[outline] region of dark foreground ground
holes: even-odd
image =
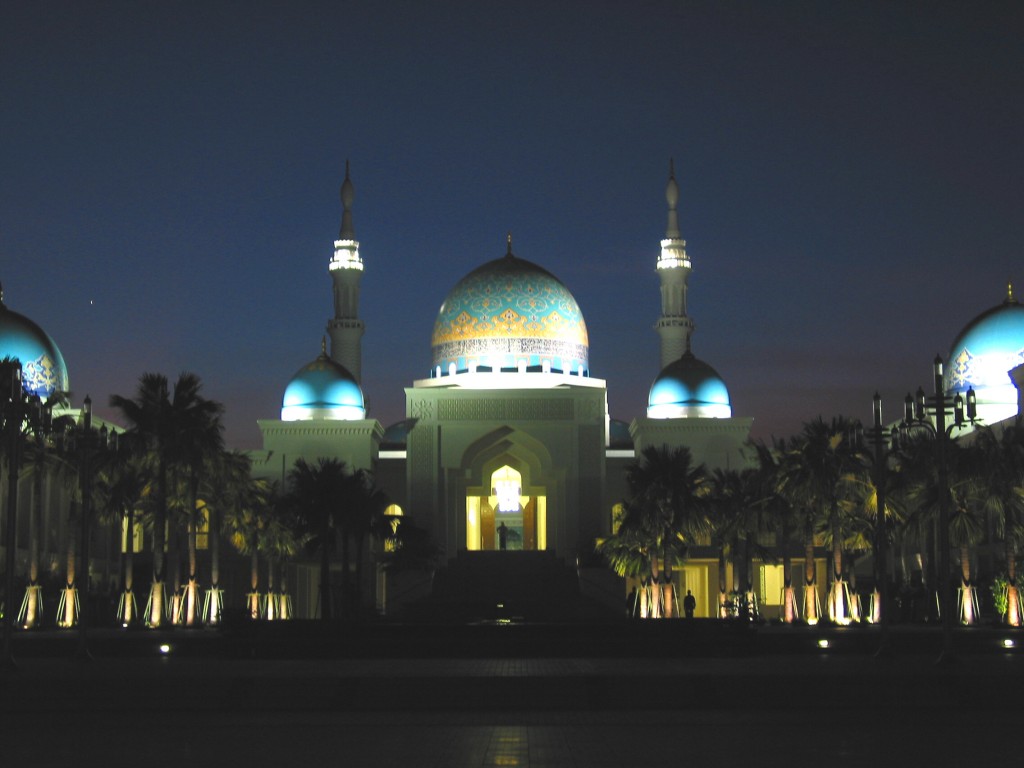
[[[93,632],[89,639],[92,661],[75,660],[76,637],[59,633],[17,634],[14,648],[18,666],[0,673],[0,765],[185,765],[470,766],[829,765],[1022,765],[1024,650],[1004,647],[1004,639],[1024,642],[1023,633],[991,629],[957,630],[955,661],[936,664],[942,645],[938,629],[895,629],[890,654],[877,659],[878,629],[830,630],[673,621],[582,625],[485,625],[456,627],[412,625],[235,627],[227,631]]]

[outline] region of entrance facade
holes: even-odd
[[[491,473],[488,483],[468,489],[466,500],[466,549],[474,551],[491,551],[495,550],[520,551],[543,550],[547,548],[547,499],[542,489],[524,488],[522,474],[507,463]]]

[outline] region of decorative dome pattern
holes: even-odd
[[[484,264],[459,281],[446,298],[439,312],[432,335],[434,376],[482,370],[563,372],[581,375],[588,375],[588,335],[582,314],[573,296],[559,280],[539,266],[516,257],[509,252],[505,257]]]
[[[724,381],[711,366],[695,357],[691,352],[687,351],[684,355],[664,368],[651,387],[647,414],[649,418],[659,419],[676,418],[731,418],[732,413],[730,397]]]
[[[37,396],[45,400],[58,391],[66,393],[69,389],[69,381],[65,362],[59,349],[51,337],[30,319],[6,308],[2,301],[2,292],[0,292],[0,357],[16,358],[22,365],[22,387],[28,394]]]
[[[297,372],[286,387],[283,399],[281,417],[282,421],[317,420],[360,420],[366,418],[362,391],[352,374],[345,368],[327,357],[324,351],[320,356]]]
[[[975,390],[979,406],[979,414],[988,422],[1016,414],[1017,391],[1008,375],[1008,371],[1024,362],[1024,307],[1015,300],[1010,292],[1004,302],[984,312],[967,324],[952,344],[944,383],[947,394],[964,393],[971,387]]]

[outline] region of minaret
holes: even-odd
[[[349,164],[347,160],[345,177],[340,193],[343,210],[342,222],[338,238],[334,243],[334,254],[329,266],[333,282],[334,304],[334,317],[328,322],[327,329],[331,339],[331,359],[345,367],[357,381],[361,383],[361,340],[365,327],[358,315],[360,281],[364,266],[359,255],[359,244],[355,237],[352,221],[351,207],[354,197],[354,189],[349,177]]]
[[[662,309],[661,316],[655,326],[661,340],[661,365],[662,369],[679,358],[690,349],[690,338],[695,326],[686,313],[687,280],[691,271],[691,263],[685,252],[685,243],[679,230],[677,208],[679,192],[674,176],[674,162],[670,160],[670,174],[666,189],[666,198],[668,209],[667,227],[665,237],[661,242],[661,250],[657,265],[661,286],[661,297]]]

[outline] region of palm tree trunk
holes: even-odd
[[[76,526],[69,523],[66,546],[66,582],[63,607],[64,609],[63,616],[58,617],[58,624],[63,627],[69,628],[75,625],[77,616],[75,608],[77,591],[76,586],[76,547],[75,543],[76,537],[73,532]],[[73,520],[75,516],[71,515],[68,520]]]
[[[158,628],[162,626],[165,612],[165,597],[164,593],[165,581],[165,540],[167,513],[167,472],[162,458],[158,466],[157,484],[159,497],[157,501],[153,535],[153,569],[150,604],[150,610],[146,620],[151,627]]]
[[[341,535],[342,595],[342,615],[344,619],[350,616],[350,601],[351,597],[350,590],[350,546],[349,533],[343,529]]]
[[[1010,536],[1006,536],[1004,543],[1008,585],[1007,590],[1007,606],[1006,623],[1017,628],[1021,624],[1020,601],[1018,590],[1016,584],[1017,575],[1016,564],[1016,555],[1014,546]]]
[[[197,558],[197,517],[198,477],[194,469],[190,471],[189,484],[187,535],[188,561],[188,575],[185,614],[185,622],[187,626],[195,626],[197,621],[198,603]]]
[[[39,591],[38,582],[39,558],[39,532],[41,517],[43,488],[42,475],[42,469],[38,458],[34,470],[33,500],[29,513],[29,559],[28,588],[26,592],[26,608],[23,626],[27,628],[36,627],[40,620]],[[41,443],[38,450],[42,450]]]
[[[961,622],[966,625],[973,625],[977,619],[974,609],[974,597],[973,592],[974,588],[971,582],[971,570],[969,545],[963,544],[959,546],[961,565]]]
[[[332,617],[330,587],[330,552],[326,537],[321,544],[320,590],[321,614],[322,621],[331,621]],[[333,528],[328,530],[333,532]]]
[[[124,563],[123,592],[122,598],[123,604],[123,614],[121,618],[123,624],[130,626],[134,619],[133,574],[134,546],[134,509],[130,508],[127,514],[127,530]]]
[[[849,621],[849,612],[846,603],[845,585],[843,571],[842,533],[838,521],[838,514],[833,510],[832,517],[832,561],[833,568],[829,599],[829,617],[831,621],[844,624]]]
[[[258,550],[254,541],[251,549],[250,556],[250,565],[251,589],[249,597],[249,612],[251,620],[259,620],[259,614],[258,572]]]
[[[816,589],[816,572],[814,556],[814,548],[813,531],[809,530],[805,532],[805,541],[804,552],[805,565],[804,614],[807,624],[816,624],[819,620]]]
[[[788,624],[793,623],[797,616],[794,590],[792,584],[792,560],[789,549],[789,537],[788,532],[784,526],[781,533],[782,542],[783,576],[783,621]]]
[[[718,568],[719,584],[718,609],[718,618],[723,619],[728,618],[728,591],[726,586],[727,576],[727,570],[725,548],[724,543],[719,548]]]
[[[278,619],[277,610],[277,602],[275,592],[275,561],[268,557],[267,562],[267,578],[268,588],[266,602],[266,620],[271,621]]]
[[[218,508],[208,508],[208,538],[210,554],[211,574],[211,583],[209,591],[209,615],[204,618],[211,624],[219,623],[221,618],[221,594],[219,588],[219,561],[220,539],[220,520]]]
[[[280,565],[280,582],[281,584],[279,598],[280,603],[278,613],[280,618],[283,620],[291,619],[289,608],[288,594],[287,567],[287,563],[283,562]]]

